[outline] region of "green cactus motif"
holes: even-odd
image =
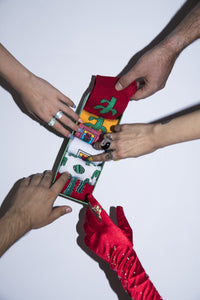
[[[89,179],[87,178],[83,181],[81,181],[76,190],[77,193],[82,193],[83,190],[85,186],[85,183],[88,183],[89,185]]]
[[[101,105],[97,105],[93,108],[98,109],[102,109],[98,112],[102,114],[103,114],[107,113],[111,111],[113,116],[117,114],[117,110],[113,108],[117,100],[116,98],[112,97],[110,101],[105,99],[103,99],[99,102],[103,104],[103,103],[107,103],[109,104],[105,107]]]
[[[74,165],[73,167],[74,171],[78,174],[83,174],[85,171],[84,167],[82,165],[78,164],[79,165]]]
[[[104,121],[104,118],[100,117],[98,118],[91,116],[90,116],[88,120],[90,121],[94,120],[98,121],[94,124],[91,123],[87,122],[89,123],[84,123],[85,126],[92,128],[95,130],[98,130],[96,131],[100,130],[103,132],[101,133],[106,133],[107,131],[106,127],[101,125],[103,124]]]
[[[91,178],[94,179],[92,178],[96,178],[96,180],[99,176],[101,172],[99,170],[95,170]]]
[[[67,187],[64,192],[64,195],[66,195],[70,196],[76,184],[77,180],[77,178],[76,177],[72,177],[70,181],[68,186]]]

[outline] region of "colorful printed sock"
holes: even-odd
[[[80,139],[89,144],[92,144],[98,141],[100,137],[101,134],[103,134],[99,131],[98,131],[86,126],[85,125],[80,123],[79,126],[83,131],[82,133],[77,131],[75,132],[75,136]]]
[[[85,126],[86,126],[95,130],[97,130],[104,134],[108,132],[112,132],[114,127],[115,126],[119,123],[119,119],[114,120],[116,119],[111,120],[109,119],[105,119],[96,115],[90,113],[85,110],[83,110],[80,116]]]
[[[83,160],[72,154],[66,153],[64,158],[63,159],[61,166],[59,170],[59,173],[67,172],[73,177],[75,177],[83,181],[85,181],[91,184],[92,185],[94,185],[101,172],[101,167],[97,166],[94,165],[89,162]]]
[[[87,202],[87,198],[86,196],[92,192],[94,188],[95,187],[91,185],[84,181],[82,181],[76,178],[72,177],[73,178],[68,179],[64,187],[61,192],[63,194],[82,201]],[[58,172],[56,176],[56,181],[61,175],[61,173]]]
[[[120,77],[113,77],[101,76],[97,75],[95,84],[85,105],[83,109],[102,118],[111,119],[115,119],[120,117],[123,113],[127,106],[131,96],[137,91],[137,82],[135,81],[131,83],[128,87],[123,90],[119,91],[115,90],[115,85],[119,78]]]
[[[104,152],[103,150],[98,150],[94,149],[91,145],[77,138],[73,138],[75,139],[71,140],[67,151],[69,153],[71,153],[80,158],[84,160],[87,160],[88,157],[94,155],[100,154]],[[93,162],[93,164],[98,165],[102,163],[103,162]]]

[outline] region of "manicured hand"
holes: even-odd
[[[155,124],[125,124],[123,125],[119,125],[115,126],[113,133],[105,134],[103,141],[95,143],[93,146],[95,149],[102,150],[102,144],[105,144],[106,140],[110,145],[106,152],[89,158],[90,161],[100,161],[115,160],[122,159],[130,157],[138,157],[152,152],[156,150],[157,148],[154,133]]]
[[[115,87],[117,90],[121,90],[125,88],[129,85],[135,80],[142,79],[145,83],[142,88],[137,91],[131,98],[131,99],[135,100],[139,100],[150,96],[156,92],[164,87],[178,55],[167,46],[160,45],[145,53],[132,68],[130,71],[120,78]]]
[[[51,119],[55,116],[58,111],[62,111],[63,113],[62,117],[58,121],[57,119],[53,127],[55,130],[64,136],[68,137],[71,133],[64,126],[68,127],[75,131],[79,129],[78,125],[69,118],[71,118],[75,121],[79,121],[79,116],[73,111],[71,107],[75,107],[73,101],[71,100],[50,84],[46,81],[32,74],[29,79],[24,83],[22,88],[20,88],[20,94],[24,105],[29,113],[35,117],[35,118],[48,124]]]

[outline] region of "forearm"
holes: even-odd
[[[9,248],[19,239],[26,233],[30,230],[24,221],[24,219],[20,217],[13,213],[6,213],[0,220],[0,257],[5,253],[8,248]]]
[[[200,138],[200,110],[199,110],[192,113],[176,118],[172,120],[167,123],[161,124],[163,123],[155,124],[153,131],[153,135],[154,141],[157,149],[160,148],[170,145],[174,144],[188,141],[198,139]]]
[[[13,88],[19,92],[22,90],[25,84],[33,74],[27,69],[9,53],[5,47],[1,44],[0,45],[0,76],[6,80]]]
[[[199,38],[200,38],[200,3],[198,3],[191,11],[173,31],[167,37],[161,44],[162,46],[162,44],[177,55],[185,48],[194,41]]]

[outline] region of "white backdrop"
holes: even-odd
[[[43,0],[0,0],[0,30],[1,42],[25,65],[34,73],[47,80],[78,104],[93,75],[97,74],[115,76],[121,71],[133,55],[146,46],[165,26],[184,2],[183,0],[121,1],[117,0],[85,1]],[[106,163],[94,194],[108,212],[111,206],[122,205],[134,231],[134,244],[139,257],[148,274],[165,300],[200,300],[199,270],[200,266],[200,241],[199,236],[200,226],[199,213],[200,209],[199,192],[199,164],[200,140],[168,147],[143,157]],[[73,211],[47,227],[30,232],[13,246],[0,260],[0,300],[35,300],[96,299],[123,300],[128,298],[120,289],[118,280],[110,277],[112,273],[107,271],[107,276],[97,263],[77,245],[77,226],[81,205],[59,197],[55,204],[66,203],[72,207]],[[63,139],[53,134],[21,112],[7,91],[0,87],[1,113],[1,125],[0,129],[1,145],[0,165],[1,169],[0,201],[2,202],[15,181],[22,177],[48,169],[51,169]],[[199,103],[199,73],[200,65],[198,41],[187,48],[178,59],[165,88],[146,100],[130,103],[122,122],[148,122],[161,118]]]

